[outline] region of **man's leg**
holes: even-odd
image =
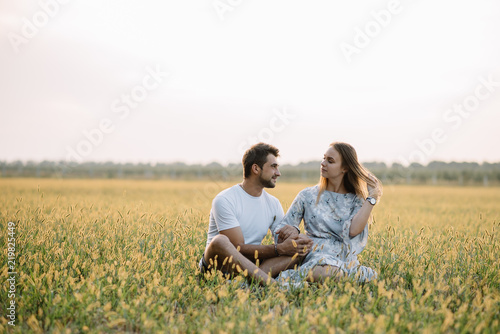
[[[300,264],[303,258],[303,257],[296,256],[295,258],[288,256],[280,256],[265,260],[260,266],[260,269],[266,273],[270,273],[273,278],[277,277],[280,273],[282,271],[289,269],[293,269],[295,266]]]
[[[252,279],[252,278],[261,285],[267,285],[268,279],[271,284],[274,280],[266,274],[267,273],[259,268],[253,263],[241,254],[234,246],[226,236],[220,234],[215,237],[212,240],[205,251],[204,257],[206,262],[207,263],[212,266],[216,266],[217,269],[225,272],[237,274],[241,272],[247,271],[247,278]]]

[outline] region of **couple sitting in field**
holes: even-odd
[[[280,173],[277,159],[280,153],[276,147],[262,143],[256,144],[246,151],[243,158],[244,181],[221,192],[213,199],[205,251],[199,263],[202,274],[213,268],[230,275],[245,272],[248,278],[264,285],[274,283],[277,276],[282,281],[321,281],[328,277],[336,279],[346,276],[353,277],[359,281],[367,281],[376,278],[377,274],[370,268],[360,265],[357,256],[367,244],[368,230],[367,224],[373,208],[382,194],[382,186],[379,180],[368,172],[358,161],[354,148],[349,144],[337,142],[329,146],[321,163],[320,184],[304,189],[298,194],[285,215],[279,200],[266,192],[263,188],[274,188]],[[261,245],[269,229],[272,233],[275,241],[273,245]],[[303,219],[306,235],[300,233],[299,224]]]

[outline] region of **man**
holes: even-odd
[[[245,152],[242,161],[244,172],[243,182],[225,190],[218,194],[213,201],[205,251],[200,263],[200,269],[202,274],[213,267],[227,274],[241,273],[263,285],[273,283],[276,276],[282,271],[294,267],[308,253],[312,246],[312,240],[306,236],[298,233],[295,227],[288,225],[275,232],[281,235],[280,242],[273,245],[265,245],[261,244],[269,229],[274,230],[285,214],[278,199],[266,192],[263,188],[275,188],[277,179],[280,175],[278,162],[279,150],[273,146],[262,142],[253,146]]]

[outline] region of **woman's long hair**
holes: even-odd
[[[349,144],[341,142],[335,142],[329,145],[334,148],[340,154],[342,161],[342,167],[348,171],[344,174],[343,181],[344,187],[346,188],[347,192],[356,194],[360,198],[364,200],[368,197],[367,184],[372,187],[376,187],[374,180],[378,181],[380,190],[382,193],[382,183],[364,167],[359,163],[355,149]],[[319,182],[319,191],[316,203],[318,203],[321,195],[327,187],[329,180],[321,175]]]

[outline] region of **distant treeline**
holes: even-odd
[[[171,179],[194,180],[217,180],[232,181],[242,179],[242,164],[231,164],[224,166],[217,163],[213,163],[206,165],[178,163],[139,164],[103,162],[67,163],[63,161],[55,162],[51,161],[35,162],[28,162],[17,161],[13,162],[0,162],[0,177],[6,178],[19,177],[58,178],[106,178],[129,179]],[[421,184],[474,185],[495,186],[500,185],[500,163],[493,163],[447,162],[433,161],[425,166],[417,163],[412,164],[406,167],[396,162],[389,166],[384,163],[374,162],[362,163],[386,184]],[[282,174],[281,181],[298,182],[316,182],[319,177],[319,160],[295,165],[283,165],[279,168]]]

